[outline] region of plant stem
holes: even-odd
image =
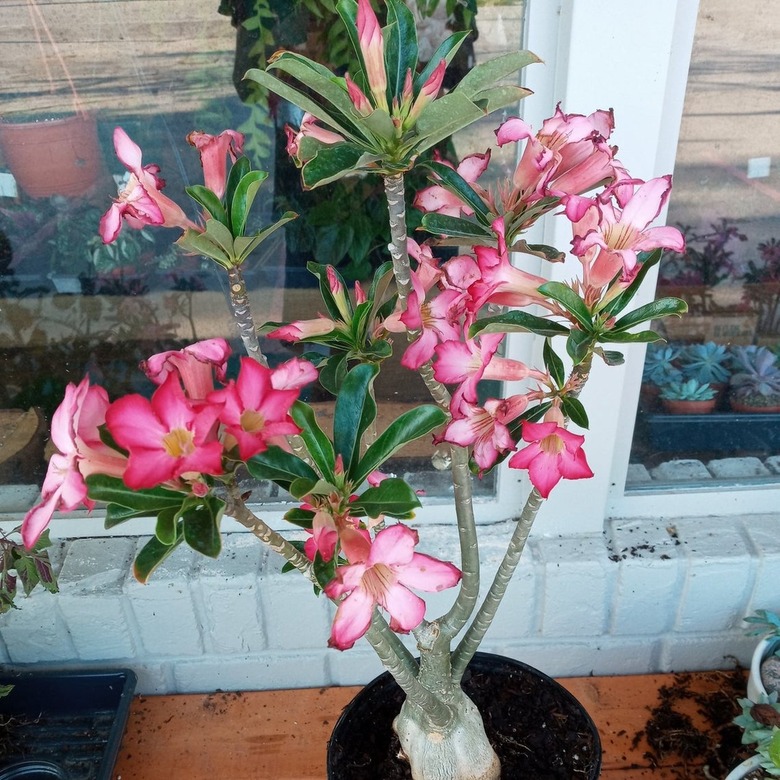
[[[239,487],[235,484],[227,485],[226,513],[250,531],[261,541],[275,552],[281,555],[291,564],[305,575],[313,582],[316,582],[311,562],[289,542],[277,532],[273,530],[261,519],[249,510],[241,496]]]
[[[229,288],[229,298],[231,310],[246,351],[249,356],[264,366],[268,366],[267,361],[260,348],[245,281],[240,266],[230,266],[227,271]]]
[[[537,490],[533,489],[529,495],[507,549],[488,592],[477,614],[453,654],[452,669],[453,679],[460,680],[469,662],[478,648],[487,630],[490,626],[523,553],[531,529],[543,500]]]

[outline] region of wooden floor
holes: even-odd
[[[338,714],[359,689],[349,687],[261,692],[135,697],[113,780],[210,780],[217,777],[232,780],[325,780],[325,745]],[[602,780],[640,780],[644,778],[696,778],[705,776],[694,767],[681,770],[682,762],[672,755],[653,768],[645,754],[648,746],[642,741],[634,745],[634,735],[645,727],[650,709],[657,704],[659,687],[673,682],[673,675],[571,678],[559,681],[585,705],[599,729],[604,750]],[[701,692],[719,690],[723,683],[722,673],[698,673],[691,676],[691,689]],[[696,717],[695,706],[690,714]]]

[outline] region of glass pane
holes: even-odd
[[[159,164],[168,197],[183,205],[189,201],[183,188],[203,181],[197,154],[183,140],[193,128],[216,134],[228,126],[245,132],[249,140],[245,149],[256,167],[270,172],[254,214],[258,225],[267,224],[289,208],[306,215],[261,245],[245,266],[257,323],[313,317],[322,306],[306,262],[334,263],[348,281],[366,279],[387,256],[386,212],[379,182],[359,178],[304,194],[286,153],[284,127],[301,119],[290,106],[255,90],[240,77],[278,47],[294,48],[343,67],[346,47],[333,16],[312,13],[329,2],[293,3],[289,0],[169,0],[161,3],[130,0],[34,0],[5,5],[0,33],[0,305],[0,363],[5,377],[0,389],[0,486],[41,483],[51,449],[47,436],[51,416],[69,382],[78,383],[86,372],[114,398],[131,390],[149,394],[153,388],[136,367],[153,353],[212,337],[228,337],[241,352],[225,302],[226,278],[210,261],[173,251],[178,231],[157,228],[123,229],[116,243],[105,247],[97,235],[98,222],[126,173],[113,151],[112,132],[119,124],[142,149],[144,164]],[[473,35],[449,69],[463,75],[474,63],[519,46],[522,4],[491,4],[478,11]],[[415,376],[399,366],[397,358],[383,373],[377,392],[388,401],[380,427],[427,393]],[[394,467],[400,472],[413,472],[413,483],[435,494],[445,489],[430,465],[431,445],[420,444],[405,451]],[[422,19],[424,57],[454,28],[468,27],[464,4],[456,4],[455,18],[449,20],[442,1],[432,17]],[[489,119],[456,140],[454,154],[486,149],[499,119]],[[25,509],[29,494],[0,488],[0,509]],[[289,358],[295,349],[266,339],[262,344],[272,364]],[[493,494],[495,483],[488,478],[477,485],[482,494]],[[257,28],[258,17],[271,27]],[[194,204],[188,216],[198,219]]]
[[[757,3],[750,3],[752,11],[721,0],[701,0],[668,220],[684,229],[688,246],[685,256],[667,256],[661,263],[658,294],[685,298],[691,314],[659,325],[669,343],[648,348],[627,488],[636,489],[683,485],[760,484],[777,480],[780,448],[780,176],[777,165],[780,145],[775,121],[780,105],[780,76],[776,43],[780,28],[780,17]]]

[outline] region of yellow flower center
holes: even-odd
[[[608,228],[604,235],[605,240],[609,248],[617,251],[627,249],[634,245],[638,236],[638,232],[633,226],[616,223]]]
[[[240,419],[241,428],[248,433],[259,433],[264,427],[265,421],[264,417],[259,411],[248,409],[242,412]]]
[[[163,446],[167,454],[176,458],[190,455],[195,451],[195,447],[192,432],[181,428],[176,428],[171,431],[162,438]]]
[[[378,602],[383,600],[384,595],[395,580],[392,570],[386,564],[376,563],[364,573],[361,581],[363,587],[373,600]]]
[[[540,441],[540,449],[547,455],[558,455],[564,450],[564,441],[558,434],[552,434],[545,437]]]

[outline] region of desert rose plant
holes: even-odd
[[[478,184],[490,161],[490,151],[469,156],[456,167],[435,156],[426,162],[431,184],[414,195],[429,239],[407,237],[404,176],[431,148],[455,131],[523,97],[525,91],[504,81],[537,58],[523,51],[477,66],[447,94],[440,94],[444,71],[464,37],[458,33],[440,45],[430,62],[418,73],[416,35],[411,14],[399,0],[388,0],[384,28],[367,0],[340,0],[337,7],[356,51],[358,70],[340,77],[298,54],[280,51],[265,70],[247,76],[303,109],[300,127],[287,129],[288,150],[300,167],[304,187],[323,186],[346,175],[383,176],[392,238],[389,261],[368,284],[349,290],[335,268],[310,263],[322,296],[322,310],[312,320],[264,325],[268,338],[328,347],[270,368],[261,352],[240,269],[255,246],[294,214],[259,232],[247,234],[247,215],[266,174],[251,170],[237,132],[188,137],[201,154],[205,183],[187,190],[203,210],[197,222],[163,194],[158,167],[142,162],[141,151],[120,128],[114,135],[116,150],[131,176],[100,225],[103,241],[112,242],[122,229],[155,225],[179,228],[181,248],[213,259],[229,274],[232,309],[247,352],[235,377],[227,377],[228,343],[218,338],[150,357],[141,368],[158,387],[150,398],[132,394],[114,401],[87,380],[69,388],[54,422],[58,454],[52,458],[41,501],[24,519],[24,542],[33,546],[54,512],[105,501],[108,527],[138,516],[156,516],[156,534],[135,559],[135,575],[142,581],[182,543],[210,557],[219,555],[221,516],[234,517],[337,605],[329,644],[344,651],[365,637],[407,695],[395,727],[416,780],[499,778],[499,761],[485,735],[480,714],[460,688],[461,678],[496,613],[540,507],[560,480],[592,477],[580,432],[589,422],[579,396],[595,361],[616,365],[624,359],[614,345],[658,340],[656,333],[636,326],[686,309],[682,300],[663,299],[631,309],[631,302],[663,249],[682,251],[684,239],[676,229],[651,226],[670,194],[670,176],[643,182],[629,177],[608,142],[614,122],[609,110],[581,116],[559,110],[536,131],[512,117],[497,130],[497,142],[520,146],[513,178],[492,189]],[[423,436],[449,450],[460,557],[457,565],[417,551],[419,535],[409,524],[421,501],[408,482],[387,473],[387,462],[404,445]],[[532,487],[487,596],[479,603],[480,563],[471,482],[508,459],[508,467],[528,472]],[[432,397],[378,430],[374,381],[393,348],[403,352],[401,363],[421,375]],[[551,247],[529,245],[522,236],[543,214],[571,223],[573,255],[581,272],[567,281],[549,281],[510,263],[511,250],[556,262],[565,254]],[[305,530],[306,542],[290,541],[252,511],[238,481],[245,475],[273,482],[290,495],[289,523]],[[533,367],[502,355],[506,333],[522,332],[544,340],[542,364]],[[333,432],[325,431],[299,393],[315,380],[335,397]],[[458,588],[451,608],[440,617],[427,616],[419,593]],[[521,393],[483,399],[477,389],[482,378],[521,383]],[[474,248],[441,263],[434,254],[438,243]],[[421,659],[416,660],[397,635],[413,632]]]

